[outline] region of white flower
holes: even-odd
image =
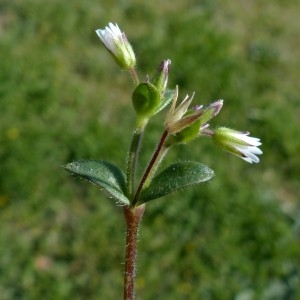
[[[136,63],[135,55],[131,46],[126,37],[125,33],[121,31],[117,24],[110,23],[103,29],[97,29],[96,32],[100,39],[103,44],[107,49],[113,56],[117,63],[124,69],[130,69],[134,67]]]
[[[260,139],[253,137],[248,136],[250,132],[243,132],[237,131],[223,127],[216,129],[212,136],[215,143],[222,148],[227,151],[242,158],[244,160],[250,163],[255,162],[253,163],[258,163],[260,159],[256,156],[264,153],[258,148],[261,144]]]

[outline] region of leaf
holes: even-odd
[[[214,176],[214,171],[205,165],[197,162],[188,161],[182,162],[175,163],[171,165],[161,172],[161,173],[154,177],[149,186],[142,190],[140,198],[138,202],[143,203],[163,196],[182,188],[192,185],[207,181]]]
[[[66,170],[72,173],[80,176],[100,186],[105,189],[108,193],[123,204],[128,205],[131,203],[125,195],[126,184],[125,181],[125,177],[122,171],[116,166],[108,162],[99,160],[81,160],[66,164],[64,167]]]

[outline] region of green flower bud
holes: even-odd
[[[133,93],[132,98],[132,102],[139,119],[149,119],[156,111],[160,104],[160,94],[158,90],[155,86],[150,83],[140,83],[136,88]]]
[[[131,46],[126,37],[125,33],[121,31],[117,24],[109,23],[104,30],[100,29],[97,29],[96,32],[100,39],[103,44],[106,48],[111,54],[120,67],[127,70],[134,68],[136,64],[136,60],[135,55]]]
[[[168,60],[163,60],[158,67],[156,73],[151,80],[151,83],[162,93],[164,93],[165,90],[167,85],[168,80],[169,68],[171,62],[168,58]]]

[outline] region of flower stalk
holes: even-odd
[[[152,179],[153,175],[159,164],[162,160],[168,149],[169,148],[163,147],[168,135],[168,131],[165,130],[162,135],[159,142],[157,147],[143,175],[132,202],[133,207],[137,203],[141,192],[145,184],[149,182]]]
[[[135,69],[134,68],[130,68],[129,71],[130,74],[132,78],[135,85],[137,86],[140,82],[139,78]]]
[[[144,130],[146,123],[145,125],[141,127],[137,127],[133,134],[129,151],[127,163],[127,173],[126,171],[127,184],[126,189],[127,187],[127,198],[132,199],[134,188],[135,179],[136,173],[136,168],[140,146],[143,135]]]

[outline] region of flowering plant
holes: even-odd
[[[127,228],[125,254],[124,292],[124,299],[129,300],[134,299],[135,270],[137,246],[137,233],[141,219],[145,210],[146,203],[183,188],[210,180],[214,175],[214,171],[207,166],[198,162],[188,161],[174,163],[157,174],[157,170],[165,156],[173,145],[180,143],[187,143],[195,139],[205,136],[210,137],[216,145],[250,163],[258,163],[260,159],[256,156],[263,153],[258,147],[262,144],[258,138],[250,137],[248,132],[241,132],[223,127],[211,129],[208,122],[219,113],[223,105],[223,100],[217,100],[206,106],[197,105],[192,108],[190,106],[196,94],[188,95],[177,105],[179,94],[179,87],[168,88],[168,81],[170,60],[163,60],[159,65],[155,74],[151,79],[148,75],[145,81],[140,81],[135,69],[136,63],[136,58],[133,50],[125,35],[116,24],[109,23],[105,29],[97,29],[96,32],[102,43],[122,69],[128,70],[134,81],[134,88],[131,99],[136,116],[136,127],[133,132],[129,149],[125,172],[110,162],[99,160],[81,160],[69,163],[64,167],[67,171],[80,176],[100,186],[123,207]],[[170,105],[163,122],[164,129],[153,154],[141,178],[136,181],[136,172],[140,147],[146,126],[153,116]]]

